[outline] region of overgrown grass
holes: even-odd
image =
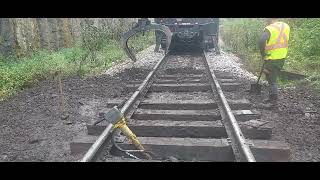
[[[51,52],[42,50],[35,53],[30,56],[18,59],[14,57],[0,57],[0,101],[16,93],[17,91],[30,86],[37,82],[48,78],[52,78],[56,72],[60,71],[64,76],[77,75],[90,75],[99,73],[111,67],[113,63],[119,63],[128,57],[120,46],[120,42],[118,40],[110,39],[106,39],[103,43],[102,48],[96,52],[96,56],[95,61],[88,60],[83,63],[81,68],[79,71],[79,61],[88,50],[78,44],[71,48],[66,48],[56,52]],[[129,41],[129,45],[135,49],[135,52],[139,52],[154,43],[155,41],[154,33],[150,32],[145,34],[145,36],[139,35]]]
[[[285,64],[284,69],[285,70],[302,74],[309,76],[307,80],[316,88],[320,88],[320,35],[320,18],[302,18],[300,19],[280,19],[283,21],[288,23],[291,28],[288,57]],[[258,42],[261,35],[266,24],[265,18],[252,18],[250,19],[244,18],[226,19],[223,21],[223,29],[221,33],[222,38],[226,46],[225,50],[233,52],[243,59],[246,68],[257,75],[262,65],[260,53],[258,47]],[[280,84],[285,85],[291,85],[298,81],[289,81],[285,79],[280,79]]]

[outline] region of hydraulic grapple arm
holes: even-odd
[[[171,43],[172,34],[169,28],[166,26],[158,24],[152,24],[148,18],[142,18],[140,19],[139,19],[137,24],[131,29],[127,32],[122,35],[121,40],[121,45],[124,50],[131,60],[135,61],[137,60],[134,54],[128,46],[128,41],[131,37],[140,32],[150,31],[151,30],[160,31],[164,33],[166,37],[166,42],[165,55],[168,51],[169,47]]]

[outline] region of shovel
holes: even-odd
[[[259,76],[256,84],[251,84],[251,86],[249,92],[251,94],[255,94],[260,95],[261,93],[261,88],[263,86],[259,84],[260,78],[261,78],[265,63],[263,62],[262,68],[261,69],[260,74]]]

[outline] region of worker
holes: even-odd
[[[154,52],[159,52],[160,45],[162,36],[161,31],[155,31],[156,42],[156,46],[155,47]],[[160,19],[162,18],[154,18],[156,24],[160,24],[161,23]]]
[[[269,98],[264,101],[263,104],[264,108],[272,108],[270,109],[278,108],[278,102],[277,104],[278,97],[278,93],[277,78],[282,68],[283,68],[288,51],[288,43],[289,39],[290,29],[289,25],[283,22],[279,21],[275,18],[271,18],[267,20],[268,25],[265,29],[260,40],[259,44],[261,55],[265,64],[263,71],[266,76],[269,86]]]

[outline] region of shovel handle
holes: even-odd
[[[258,84],[262,75],[263,70],[264,68],[265,62],[264,60],[262,67],[258,78],[257,83]]]

